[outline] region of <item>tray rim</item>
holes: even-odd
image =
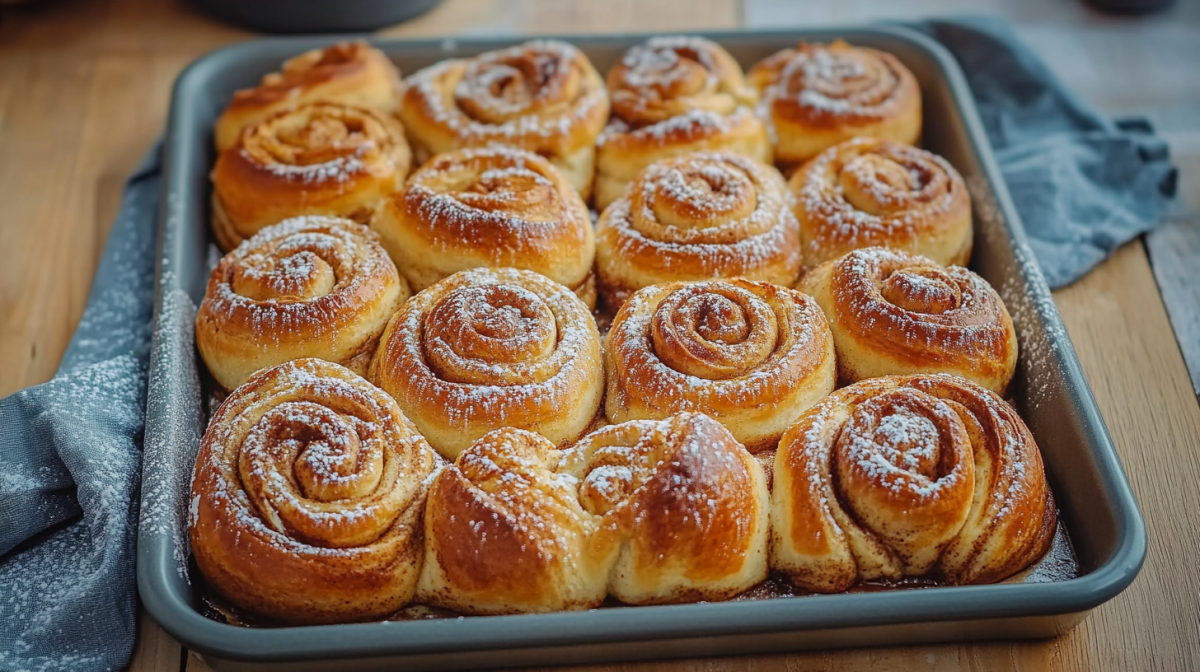
[[[1108,432],[1043,276],[1034,264],[1017,266],[1027,292],[1048,332],[1061,335],[1054,340],[1056,360],[1083,421],[1103,488],[1114,503],[1116,542],[1110,558],[1086,574],[1063,582],[942,587],[919,590],[808,596],[797,611],[795,599],[784,599],[614,608],[601,610],[416,621],[363,623],[254,629],[223,624],[203,616],[168,586],[165,574],[151,568],[171,553],[169,540],[139,525],[137,576],[139,596],[151,617],[186,647],[224,659],[251,662],[277,662],[569,646],[612,641],[614,629],[624,641],[634,641],[845,628],[911,623],[1079,614],[1114,598],[1135,579],[1145,559],[1147,544],[1144,522]],[[179,281],[166,271],[170,231],[169,198],[178,179],[173,159],[178,134],[187,130],[185,103],[190,89],[201,85],[209,70],[237,61],[266,46],[298,51],[344,39],[365,39],[375,45],[447,50],[463,44],[487,47],[535,39],[618,42],[668,34],[701,35],[717,41],[747,37],[828,39],[837,35],[873,33],[913,44],[931,57],[945,77],[985,179],[1017,253],[1029,251],[1026,235],[986,138],[980,118],[959,65],[942,45],[920,33],[896,24],[849,24],[832,26],[767,29],[588,33],[557,35],[520,34],[487,36],[451,36],[413,39],[354,35],[333,35],[255,39],[220,48],[196,59],[181,72],[173,86],[164,149],[156,271],[155,323]],[[156,365],[160,346],[156,342],[150,365]],[[306,637],[319,631],[324,637]]]

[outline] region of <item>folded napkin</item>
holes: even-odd
[[[133,648],[136,607],[134,573],[139,478],[152,307],[159,155],[156,149],[130,180],[96,277],[85,314],[54,379],[0,400],[0,670],[72,671],[115,670],[127,665]],[[1121,243],[1156,225],[1173,190],[1173,173],[1164,147],[1145,126],[1113,124],[1074,98],[1002,22],[970,19],[928,22],[918,27],[947,45],[963,65],[988,132],[1038,258],[1053,286],[1063,285],[1079,277]]]
[[[154,261],[159,180],[159,152],[155,148],[127,183],[120,211],[114,223],[82,319],[53,380],[0,399],[0,670],[72,671],[119,670],[128,664],[135,636],[135,546],[146,382],[154,290]]]
[[[946,20],[932,20],[910,25],[941,42],[956,57],[964,72],[996,158],[1035,255],[1051,288],[1059,288],[1075,281],[1125,243],[1161,224],[1178,179],[1165,143],[1154,136],[1149,123],[1143,120],[1113,121],[1078,99],[1017,36],[1008,22],[988,17],[964,17]]]

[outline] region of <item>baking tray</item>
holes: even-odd
[[[279,39],[250,42],[213,52],[190,65],[175,85],[165,144],[155,335],[152,352],[138,564],[138,588],[146,609],[161,626],[218,670],[450,669],[761,653],[788,650],[974,640],[1052,637],[1078,624],[1091,609],[1115,596],[1135,578],[1147,551],[1144,524],[1090,390],[996,166],[962,73],[950,55],[936,42],[901,27],[856,27],[809,30],[700,33],[724,45],[745,67],[800,40],[828,41],[838,37],[893,53],[913,71],[921,86],[924,110],[924,147],[947,158],[963,175],[972,194],[976,237],[971,267],[998,289],[1012,314],[1021,351],[1013,399],[1042,450],[1046,471],[1078,559],[1079,577],[1056,582],[932,588],[734,602],[603,609],[583,612],[259,629],[235,627],[206,618],[196,610],[187,570],[186,518],[190,477],[204,419],[192,324],[210,266],[208,172],[213,160],[211,125],[236,89],[251,85],[289,56],[332,42],[336,37]],[[518,38],[375,41],[406,74],[448,57],[467,56],[513,44]],[[645,34],[565,37],[588,55],[602,73]]]

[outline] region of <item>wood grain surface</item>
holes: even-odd
[[[208,20],[177,0],[53,0],[28,7],[0,9],[0,316],[0,396],[50,378],[81,314],[97,259],[119,202],[122,181],[161,130],[172,81],[185,64],[209,50],[250,36]],[[1164,670],[1200,670],[1200,530],[1200,409],[1142,243],[1136,241],[1055,298],[1145,515],[1151,545],[1144,570],[1129,590],[1094,612],[1083,625],[1052,641],[931,646],[603,666],[593,670]],[[1200,3],[1181,1],[1171,14],[1137,22],[1100,16],[1072,0],[842,0],[821,4],[771,0],[510,0],[448,0],[431,14],[385,33],[416,36],[678,30],[761,25],[812,25],[954,13],[972,9],[1008,16],[1024,36],[1081,95],[1111,112],[1152,114],[1174,147],[1184,190],[1183,235],[1194,242],[1197,220],[1187,210],[1200,204],[1200,82],[1195,65],[1200,61]],[[209,668],[197,654],[185,651],[142,613],[132,669],[138,672],[198,672]],[[1198,271],[1185,265],[1171,271],[1195,282]]]

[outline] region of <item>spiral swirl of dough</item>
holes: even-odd
[[[243,129],[256,124],[278,112],[317,102],[330,103],[372,109],[389,116],[397,108],[401,76],[387,56],[364,41],[359,40],[337,43],[325,48],[311,50],[285,61],[279,71],[267,74],[257,86],[235,92],[232,100],[215,125],[214,136],[217,151],[221,152],[235,145]]]
[[[1002,580],[1037,560],[1050,548],[1056,525],[1056,510],[1036,443],[1015,411],[997,395],[959,377],[940,374],[873,378],[836,391],[807,412],[782,437],[776,457],[772,511],[772,568],[789,574],[797,586],[818,592],[839,592],[862,580],[891,580],[931,574],[952,584],[990,583]]]
[[[605,414],[612,423],[636,419],[662,419],[683,411],[706,413],[723,424],[753,452],[772,447],[786,428],[802,413],[833,389],[836,371],[833,341],[825,318],[816,302],[801,293],[769,283],[734,280],[656,285],[637,292],[617,313],[610,332],[606,358],[608,385]]]
[[[893,54],[836,41],[827,45],[802,43],[795,49],[786,49],[768,57],[751,69],[747,79],[763,95],[759,113],[769,124],[776,143],[776,160],[784,165],[796,166],[828,148],[855,137],[883,138],[910,145],[916,144],[921,134],[922,118],[920,90],[916,78]]]
[[[510,146],[541,154],[554,163],[585,198],[590,194],[596,142],[609,114],[609,101],[601,78],[585,55],[567,43],[541,39],[465,59],[448,60],[422,70],[406,79],[398,114],[407,129],[421,160],[456,149],[494,145]]]
[[[970,270],[957,266],[943,267],[928,259],[885,248],[865,248],[818,267],[805,276],[797,288],[817,299],[829,321],[838,355],[839,378],[846,383],[892,374],[951,373],[971,380],[1002,395],[1015,373],[1018,349],[1014,326],[1001,298],[987,282]]]
[[[386,323],[409,295],[409,289],[372,232],[348,220],[316,216],[295,218],[264,229],[222,259],[213,270],[196,319],[196,338],[199,351],[215,380],[228,391],[245,382],[256,371],[298,358],[317,357],[344,365],[358,373],[365,373]]]
[[[640,173],[627,192],[603,212],[597,225],[596,265],[601,296],[613,311],[631,294],[644,287],[665,282],[740,277],[790,286],[798,275],[801,264],[798,226],[791,210],[791,200],[781,176],[772,168],[747,157],[726,153],[699,153],[655,162]]]
[[[261,372],[229,396],[212,419],[201,444],[192,489],[191,546],[206,580],[227,600],[258,615],[285,623],[324,623],[375,618],[394,612],[413,598],[422,559],[422,521],[428,479],[438,457],[388,396],[342,366],[316,359],[300,359]]]
[[[764,122],[754,112],[759,96],[746,82],[740,66],[720,45],[701,37],[665,36],[651,39],[630,49],[608,73],[607,83],[612,101],[612,116],[597,145],[596,210],[602,210],[619,197],[640,170],[656,160],[702,151],[730,151],[770,164],[773,152]]]
[[[592,271],[595,249],[594,229],[586,206],[573,187],[549,161],[533,153],[502,147],[455,151],[437,156],[413,173],[404,189],[385,201],[375,214],[370,227],[378,232],[401,272],[417,292],[455,272],[480,267],[514,267],[535,271],[573,289],[590,307],[595,305],[595,280]]]
[[[264,227],[294,216],[315,215],[347,217],[365,225],[379,201],[401,187],[409,171],[411,156],[402,127],[391,117],[378,111],[335,104],[319,103],[282,111],[246,129],[236,144],[220,154],[212,171],[213,230],[218,244],[227,252]]]
[[[599,409],[604,383],[598,330],[587,307],[572,291],[534,272],[506,268],[463,271],[432,285],[405,304],[388,325],[371,368],[373,381],[393,396],[437,451],[450,459],[492,429],[509,426],[538,432],[557,444],[576,440],[591,425]]]
[[[970,199],[963,179],[947,161],[929,152],[886,140],[858,138],[829,149],[796,173],[791,179],[806,268],[811,268],[855,250],[872,246],[883,246],[924,256],[942,265],[967,265],[972,250],[973,236]]]

